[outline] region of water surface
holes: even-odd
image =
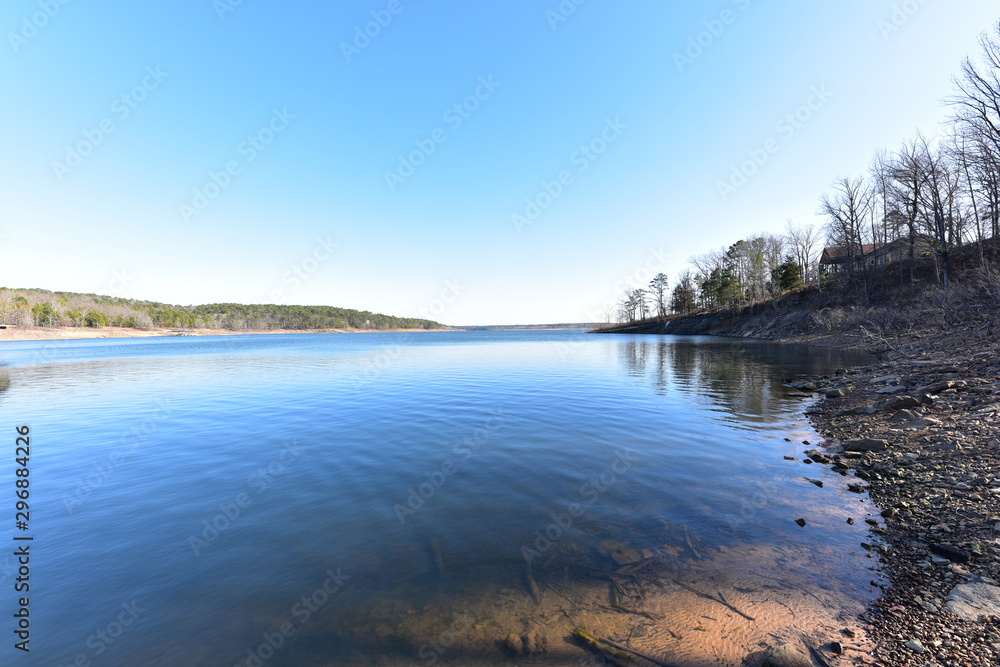
[[[847,492],[843,477],[783,456],[802,458],[802,440],[817,440],[801,414],[809,401],[788,393],[785,378],[826,373],[859,360],[832,351],[705,338],[589,335],[576,331],[231,336],[4,343],[0,353],[0,426],[13,446],[15,425],[32,426],[32,664],[70,664],[81,655],[96,665],[273,665],[588,664],[588,653],[565,640],[576,624],[683,665],[734,664],[769,636],[803,624],[840,628],[873,594],[874,564],[861,547],[866,499]],[[515,660],[500,645],[509,634],[530,636],[545,652]],[[0,561],[5,587],[13,580],[12,557]],[[12,479],[12,457],[4,457],[2,477]]]

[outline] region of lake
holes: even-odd
[[[0,425],[8,451],[1,466],[8,504],[8,545],[15,532],[13,503],[15,426],[29,425],[31,441],[31,657],[11,649],[17,565],[9,547],[0,558],[7,657],[30,665],[600,665],[568,637],[576,626],[678,665],[735,664],[776,635],[794,639],[796,629],[826,642],[878,593],[878,564],[862,547],[871,506],[831,469],[803,463],[803,451],[820,440],[803,415],[812,402],[782,386],[786,379],[828,373],[868,357],[805,347],[693,337],[588,335],[580,331],[267,335],[11,342],[0,346]]]

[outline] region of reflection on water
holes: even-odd
[[[4,347],[11,387],[0,395],[0,424],[31,423],[39,508],[37,580],[49,598],[34,612],[40,659],[64,665],[81,655],[101,664],[364,665],[588,664],[591,654],[569,639],[575,626],[665,661],[688,665],[735,664],[775,635],[839,630],[872,594],[873,562],[859,546],[864,534],[865,498],[847,493],[843,477],[784,457],[802,453],[784,439],[815,439],[801,415],[803,403],[782,387],[784,377],[828,372],[858,360],[823,351],[701,338],[587,336],[579,332],[469,333],[402,335],[297,335],[61,344],[54,352],[38,342]],[[128,628],[114,625],[125,608],[131,609]],[[822,489],[802,477],[822,478]]]

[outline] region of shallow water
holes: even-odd
[[[801,456],[803,440],[817,441],[802,414],[809,400],[788,395],[783,378],[824,373],[863,360],[824,350],[703,338],[592,335],[563,331],[198,337],[6,343],[1,350],[0,426],[13,450],[15,425],[29,424],[32,438],[32,664],[70,664],[81,655],[96,665],[345,665],[516,664],[500,644],[510,634],[529,635],[547,650],[517,664],[589,664],[591,655],[566,639],[577,625],[681,665],[731,664],[791,628],[842,628],[874,593],[875,564],[859,546],[865,535],[866,498],[847,492],[844,477],[782,456]],[[0,559],[4,590],[14,581],[13,558]],[[13,457],[7,456],[0,475],[13,480]],[[820,489],[802,476],[824,481]]]

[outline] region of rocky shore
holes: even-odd
[[[939,667],[1000,665],[1000,346],[989,332],[981,329],[914,334],[885,347],[877,364],[838,371],[836,375],[791,383],[793,390],[818,392],[824,399],[809,413],[816,427],[826,438],[823,448],[806,453],[814,461],[856,478],[851,490],[867,491],[877,508],[866,520],[871,526],[871,539],[862,545],[881,560],[891,583],[865,613],[869,636],[877,646],[869,655],[846,655],[838,662],[887,666]]]

